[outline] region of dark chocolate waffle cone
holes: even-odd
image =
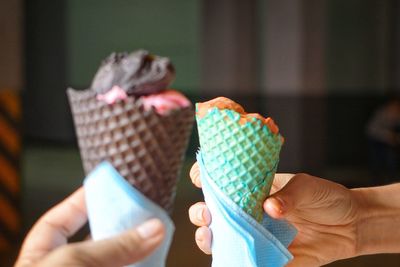
[[[77,91],[69,88],[67,92],[72,111],[81,157],[86,174],[104,160],[109,161],[125,179],[144,194],[169,212],[171,212],[176,192],[176,187],[192,127],[194,119],[194,112],[192,107],[185,108],[172,112],[167,115],[159,115],[153,110],[144,110],[143,105],[133,97],[115,103],[111,105],[96,99],[96,93],[91,90]]]

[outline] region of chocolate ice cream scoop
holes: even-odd
[[[166,89],[175,77],[175,71],[173,66],[168,58],[151,55],[147,50],[138,50],[131,53],[113,53],[103,61],[96,74],[92,82],[91,88],[99,94],[104,94],[113,88],[113,86],[118,86],[124,90],[129,95],[133,95],[138,96],[151,94]]]

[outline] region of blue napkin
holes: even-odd
[[[94,240],[102,239],[114,236],[126,230],[131,229],[151,218],[158,218],[163,222],[166,230],[166,235],[162,244],[154,253],[143,260],[139,263],[128,266],[143,267],[160,267],[165,266],[166,259],[172,239],[175,228],[173,223],[166,211],[143,195],[143,194],[133,187],[107,162],[103,162],[96,167],[87,177],[84,181],[85,196],[91,233]]]
[[[210,226],[212,233],[212,255],[213,259],[212,264],[213,267],[249,267],[256,266],[260,267],[269,266],[283,266],[293,258],[287,248],[294,238],[297,232],[295,228],[285,221],[272,219],[265,214],[262,224],[259,223],[246,213],[242,209],[220,190],[209,176],[202,160],[201,151],[197,155],[197,159],[200,169],[202,188],[206,203],[212,216],[212,221]]]

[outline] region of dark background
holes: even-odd
[[[87,88],[100,61],[112,51],[129,51],[140,48],[146,48],[156,54],[169,56],[175,64],[178,75],[173,87],[182,90],[193,100],[204,99],[219,95],[225,95],[236,99],[248,109],[272,116],[278,123],[288,140],[280,166],[287,171],[311,171],[335,165],[366,165],[364,127],[372,111],[391,93],[398,93],[398,32],[396,13],[397,1],[277,1],[194,1],[122,1],[78,1],[71,0],[55,1],[35,0],[26,2],[24,8],[24,47],[25,85],[23,89],[24,111],[24,132],[27,140],[39,140],[69,143],[74,143],[74,132],[64,89],[70,86],[82,89]]]
[[[391,96],[400,92],[400,7],[397,0],[168,0],[129,1],[125,0],[54,0],[0,0],[3,17],[0,34],[11,32],[10,42],[0,42],[0,56],[4,57],[13,51],[14,58],[0,59],[0,88],[10,88],[19,92],[22,98],[23,115],[22,130],[24,150],[21,158],[22,200],[24,231],[29,228],[39,215],[80,185],[83,177],[72,121],[65,91],[67,87],[87,89],[100,61],[113,51],[130,51],[141,48],[171,58],[177,70],[177,78],[172,87],[182,91],[194,102],[221,95],[234,98],[248,110],[273,117],[286,139],[279,168],[281,172],[306,172],[339,182],[350,187],[371,185],[372,179],[369,169],[368,150],[365,127],[373,111]],[[188,172],[198,145],[196,131],[194,129],[178,193],[177,206],[174,218],[178,229],[168,266],[209,266],[209,257],[203,255],[195,248],[193,236],[194,228],[187,220],[187,208],[202,197],[200,192],[192,187],[188,180]],[[385,262],[385,266],[400,266],[400,259],[397,255],[365,257],[335,264],[331,266],[372,266]],[[9,75],[9,68],[15,71]]]

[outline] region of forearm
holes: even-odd
[[[359,204],[359,211],[357,221],[357,254],[359,255],[383,253],[400,253],[400,184],[387,185],[389,186],[365,188],[357,189],[353,189]]]

